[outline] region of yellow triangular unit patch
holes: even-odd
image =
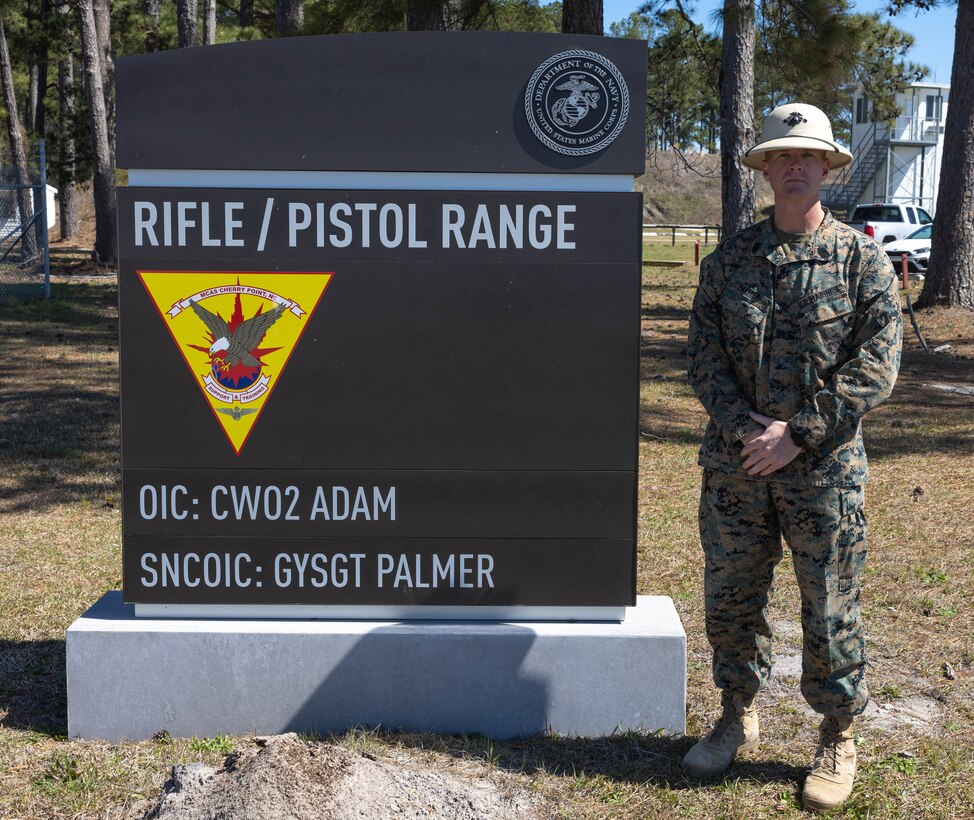
[[[328,273],[137,271],[140,278],[234,451],[239,455],[333,275]]]

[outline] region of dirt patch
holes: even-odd
[[[434,767],[429,760],[417,761],[405,753],[379,757],[330,743],[305,741],[293,734],[254,739],[228,756],[221,769],[198,763],[175,767],[158,800],[138,805],[129,816],[129,820],[305,820],[407,820],[411,818],[449,817],[458,820],[483,820],[501,817],[521,820],[542,817],[542,798],[529,792],[511,775],[504,775],[477,762],[446,759]]]
[[[863,715],[863,719],[872,727],[890,732],[895,732],[906,727],[910,727],[925,735],[937,735],[942,731],[943,719],[943,706],[935,700],[918,695],[899,698],[890,702],[885,702],[872,699]]]

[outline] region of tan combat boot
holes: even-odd
[[[823,721],[820,728],[820,742],[811,771],[805,783],[802,797],[804,806],[809,810],[825,811],[843,804],[851,793],[855,776],[857,759],[851,717],[829,715]]]
[[[692,747],[683,759],[683,764],[688,773],[697,778],[703,779],[717,776],[726,770],[739,752],[752,750],[757,747],[759,739],[759,725],[756,707],[741,696],[723,692],[722,697],[722,715],[708,735]]]

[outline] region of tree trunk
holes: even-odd
[[[148,20],[145,27],[144,46],[146,52],[154,52],[160,50],[159,26],[161,13],[160,10],[160,0],[144,0],[143,9]]]
[[[240,0],[238,16],[238,24],[241,28],[253,26],[254,22],[254,9],[253,0]]]
[[[213,45],[216,41],[216,0],[204,0],[204,30],[203,45]]]
[[[0,16],[0,83],[3,87],[3,95],[7,113],[6,118],[10,151],[14,166],[16,180],[18,187],[16,196],[22,226],[32,217],[32,210],[30,194],[30,180],[27,173],[25,145],[20,126],[11,65],[2,16]],[[34,230],[24,232],[23,247],[25,257],[31,259],[37,255],[37,249]]]
[[[73,57],[68,53],[58,61],[58,90],[59,104],[58,129],[61,136],[58,169],[56,177],[58,188],[60,235],[61,240],[73,240],[77,234],[78,222],[77,205],[75,193],[75,169],[76,153],[73,132],[73,122],[75,107],[74,74]],[[66,13],[68,8],[67,4],[60,7],[60,13]]]
[[[970,71],[974,61],[974,0],[958,0],[953,66],[944,132],[945,136],[936,212],[932,231],[930,264],[917,305],[923,307],[938,305],[960,306],[974,309],[974,74]]]
[[[723,236],[728,237],[753,223],[755,199],[753,172],[742,163],[743,155],[755,143],[754,106],[754,75],[755,19],[752,0],[726,0],[723,10],[723,46],[720,82],[720,107],[722,155],[722,220]]]
[[[562,7],[562,33],[578,34],[603,35],[603,0],[564,0]]]
[[[198,0],[175,0],[177,12],[178,48],[199,46],[198,31]]]
[[[104,100],[106,124],[108,131],[108,142],[111,155],[111,163],[114,169],[115,163],[115,104],[114,81],[114,63],[111,36],[110,0],[94,0],[93,7],[96,34],[99,53],[100,73],[102,80],[101,86]]]
[[[93,10],[96,34],[99,53],[99,61],[103,87],[107,86],[113,76],[112,64],[110,5],[109,0],[93,0]]]
[[[33,131],[36,122],[37,116],[39,97],[39,75],[38,67],[35,56],[32,49],[27,54],[28,66],[27,65],[28,88],[26,101],[25,122],[26,126]]]
[[[86,94],[89,110],[94,176],[93,184],[96,225],[95,259],[104,264],[115,264],[117,260],[117,248],[115,194],[115,168],[113,154],[110,150],[104,96],[102,89],[102,71],[100,63],[100,50],[95,25],[93,0],[76,0],[78,15]]]
[[[276,0],[276,32],[278,36],[291,36],[300,34],[304,24],[304,0]]]
[[[48,38],[44,30],[49,12],[48,0],[29,0],[26,7],[28,82],[27,107],[24,120],[27,130],[41,137],[45,137],[46,123],[46,108],[44,99],[47,85],[47,66]]]
[[[27,48],[26,53],[28,86],[24,122],[25,128],[29,131],[33,131],[36,123],[39,95],[39,87],[38,64],[35,45],[37,39],[31,30],[36,24],[39,10],[36,0],[27,0],[25,10]]]
[[[443,0],[407,0],[407,31],[418,31],[445,30],[446,25],[445,20]]]

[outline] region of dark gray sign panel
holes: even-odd
[[[124,592],[126,602],[216,604],[623,606],[634,603],[641,201],[639,194],[562,191],[353,190],[306,188],[130,187],[119,190]],[[501,101],[509,110],[495,130],[511,137],[527,128],[530,152],[517,139],[493,147],[521,170],[564,159],[617,171],[633,161],[627,130],[619,125],[623,82],[639,95],[643,76],[630,77],[631,49],[606,45],[603,56],[549,59],[573,48],[572,38],[511,38],[476,35],[475,60],[464,63],[451,36],[422,38],[442,66],[459,60],[459,76],[432,81],[459,90],[481,58],[492,63],[504,41],[526,69],[516,84],[506,64],[480,102],[496,116]],[[281,127],[281,153],[248,136],[227,147],[230,160],[156,143],[158,132],[196,121],[197,137],[220,135],[224,99],[205,112],[193,89],[165,128],[132,94],[145,75],[139,58],[120,67],[120,147],[127,144],[126,162],[152,168],[271,168],[290,151],[293,127]],[[273,44],[268,60],[311,60],[343,56],[360,67],[381,41],[416,48],[412,36],[297,39],[288,58]],[[220,51],[201,85],[260,53],[236,46]],[[549,148],[538,138],[560,121],[559,146],[605,143],[591,154],[574,156]],[[328,149],[349,148],[363,133],[358,102],[346,102],[351,133]],[[372,93],[378,109],[393,104],[379,81]],[[541,111],[532,131],[525,102],[536,99]],[[232,78],[226,100],[243,99]],[[387,156],[372,145],[373,170]],[[418,165],[436,171],[432,153]],[[177,76],[187,56],[172,60]],[[448,104],[441,125],[452,128]]]
[[[124,587],[138,590],[139,603],[200,603],[249,604],[358,605],[362,603],[392,605],[457,605],[617,606],[631,595],[629,579],[618,569],[631,560],[631,543],[625,539],[447,539],[289,538],[285,539],[217,538],[130,537],[128,545],[139,561],[124,564]]]
[[[134,168],[541,173],[575,172],[636,175],[644,173],[646,43],[618,38],[556,35],[515,35],[493,32],[411,32],[292,38],[187,49],[121,58],[116,69],[118,166]],[[525,93],[531,83],[531,108],[538,115],[526,116]],[[557,97],[571,98],[571,103],[551,115]],[[570,152],[554,151],[543,139]],[[571,124],[588,107],[592,113]]]

